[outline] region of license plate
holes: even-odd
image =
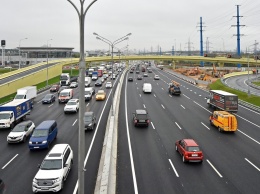
[[[145,120],[139,120],[139,122],[145,122]]]
[[[40,148],[38,147],[33,147],[36,148]]]
[[[197,154],[192,154],[193,157],[197,157],[199,155]]]

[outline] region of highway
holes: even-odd
[[[260,123],[259,119],[260,113],[251,110],[243,106],[239,106],[239,110],[236,114],[238,121],[239,130],[234,133],[221,133],[215,128],[209,124],[209,117],[212,111],[207,105],[205,97],[208,95],[208,92],[179,79],[172,74],[153,68],[153,73],[148,73],[149,77],[144,80],[138,80],[134,79],[134,82],[127,82],[127,77],[132,76],[136,78],[136,74],[127,74],[125,80],[125,89],[122,93],[120,106],[118,147],[117,188],[117,193],[124,194],[140,193],[144,194],[149,193],[230,193],[258,193],[260,189],[259,181],[260,179],[260,162],[259,158],[260,148]],[[183,163],[180,156],[175,150],[175,142],[183,138],[192,138],[196,140],[200,146],[204,154],[204,161],[202,164],[196,163]],[[148,128],[138,128],[134,127],[132,119],[132,113],[137,109],[147,109],[151,122]],[[181,96],[170,96],[168,93],[168,83],[173,79],[180,83],[182,92]],[[152,84],[153,90],[152,94],[142,94],[142,82],[148,82]],[[153,80],[154,74],[160,75],[161,80]]]
[[[28,144],[29,138],[26,143],[12,144],[7,143],[6,138],[10,130],[0,130],[0,175],[6,186],[6,194],[28,194],[33,192],[31,187],[33,179],[38,170],[38,164],[40,164],[48,152],[48,150],[29,151]],[[64,190],[59,193],[66,194],[71,194],[74,192],[77,180],[78,172],[77,166],[78,162],[78,113],[74,114],[64,114],[63,109],[65,104],[59,104],[57,98],[55,103],[42,105],[41,100],[49,91],[46,91],[36,96],[34,108],[31,113],[27,118],[33,121],[36,126],[45,120],[54,119],[58,122],[58,134],[57,138],[51,146],[51,148],[54,144],[63,143],[68,143],[72,147],[74,154],[74,160],[72,169],[64,186]],[[105,89],[105,82],[102,87],[95,87],[96,91],[102,88],[107,92],[107,97],[105,101],[96,101],[94,95],[91,101],[86,101],[86,111],[94,111],[97,119],[97,125],[94,131],[88,131],[85,133],[86,145],[86,149],[84,155],[87,156],[85,160],[86,164],[85,183],[85,193],[93,193],[95,188],[96,178],[98,170],[100,158],[109,110],[111,105],[111,89]],[[74,98],[78,98],[79,92],[77,87],[74,91]],[[92,81],[92,86],[95,84]]]

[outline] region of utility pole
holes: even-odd
[[[200,56],[203,56],[204,55],[203,50],[203,27],[206,27],[204,26],[203,26],[202,17],[200,17],[200,27],[199,25],[200,29],[199,32],[200,30]],[[200,64],[203,68],[204,65],[204,62],[202,61],[201,60]]]
[[[190,37],[188,40],[188,43],[185,43],[189,46],[187,47],[188,49],[188,56],[191,56],[191,44],[192,44],[194,43],[190,42]]]

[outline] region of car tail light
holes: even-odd
[[[147,123],[149,123],[150,122],[148,118]]]
[[[139,121],[136,119],[135,118],[134,123],[137,123]]]

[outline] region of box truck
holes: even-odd
[[[24,88],[17,89],[17,93],[15,97],[14,96],[14,100],[27,99],[29,99],[31,101],[31,105],[32,107],[30,108],[33,108],[33,102],[34,100],[37,96],[37,87],[35,86],[25,86],[27,87],[22,87]]]

